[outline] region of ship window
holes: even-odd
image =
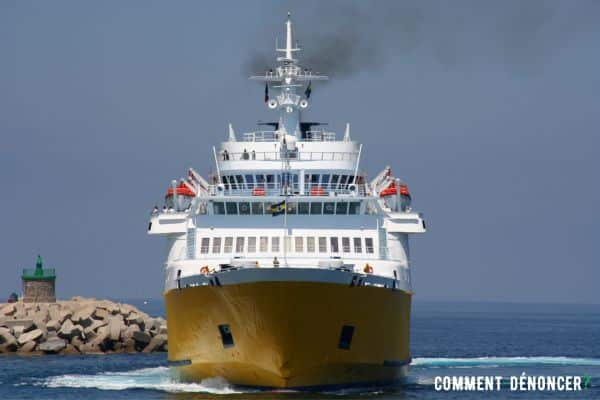
[[[227,177],[226,175],[222,177],[222,180],[224,184],[226,189],[230,189],[229,180],[228,175]]]
[[[330,177],[330,175],[328,174],[324,174],[322,177],[322,179],[321,184],[326,188],[328,188]]]
[[[354,243],[354,252],[357,253],[362,253],[362,249],[361,238],[357,237],[356,237],[353,239]]]
[[[252,175],[245,175],[246,185],[247,183],[247,188],[251,189],[254,188],[254,176]]]
[[[271,204],[273,203],[269,202],[265,202],[264,204],[265,214],[272,214],[271,208]]]
[[[235,202],[226,202],[226,210],[228,215],[236,215],[237,213],[237,203]]]
[[[340,184],[340,188],[345,190],[346,186],[349,176],[347,175],[342,175],[341,177]]]
[[[334,214],[335,207],[335,203],[331,202],[325,202],[324,205],[323,210],[323,214],[330,215]]]
[[[234,341],[230,327],[226,324],[222,324],[224,325],[218,325],[218,328],[221,336],[223,347],[226,348],[233,347],[234,345]]]
[[[318,202],[314,202],[312,203],[311,204],[311,215],[320,215],[322,212],[322,203]]]
[[[293,202],[288,202],[287,205],[287,213],[288,215],[291,214],[293,215],[296,214],[297,210],[297,203]]]
[[[275,188],[275,176],[271,174],[267,174],[269,175],[266,175],[267,185],[267,187],[272,189]]]
[[[360,210],[360,202],[350,202],[349,205],[349,214],[354,215],[359,214]]]
[[[313,174],[311,177],[311,182],[313,186],[318,186],[320,175],[316,174]]]
[[[268,250],[268,237],[260,237],[260,247],[259,251],[262,253],[267,252]]]
[[[331,252],[336,253],[340,252],[339,251],[339,242],[337,237],[331,237],[330,240],[330,246]]]
[[[303,252],[303,237],[295,237],[295,252],[299,253]]]
[[[221,238],[219,237],[215,237],[214,239],[213,237],[212,252],[213,254],[217,254],[221,252]]]
[[[291,252],[291,237],[287,236],[284,237],[284,241],[285,251],[287,252]]]
[[[315,238],[313,237],[307,237],[307,252],[314,253],[315,251]]]
[[[338,202],[336,205],[336,214],[340,215],[344,215],[347,214],[348,207],[348,203],[346,202]]]
[[[335,189],[337,185],[339,179],[339,175],[334,174],[333,176],[332,174],[331,185],[334,190]]]
[[[244,187],[244,183],[243,176],[241,175],[236,175],[236,179],[238,183],[238,189],[243,189]]]
[[[248,253],[252,253],[256,252],[256,237],[248,237],[248,250],[247,248]]]
[[[271,251],[274,253],[278,253],[280,250],[280,238],[278,237],[272,237],[271,242]]]
[[[343,237],[342,240],[342,249],[344,253],[350,253],[350,238],[348,237]]]
[[[374,252],[373,243],[373,239],[371,238],[365,238],[365,249],[366,253],[371,254],[375,253]]]
[[[235,252],[238,253],[242,253],[244,250],[244,237],[237,237],[236,239],[236,243]]]
[[[261,202],[256,202],[252,203],[252,214],[255,215],[262,215],[263,213],[263,203]]]
[[[201,243],[201,253],[203,254],[207,254],[209,250],[209,244],[210,238],[202,238]]]
[[[240,215],[249,215],[250,213],[250,203],[248,202],[240,202],[239,205],[239,211]]]
[[[231,186],[233,189],[237,189],[237,184],[235,180],[235,177],[233,176],[229,176],[229,182]]]
[[[309,213],[309,203],[307,202],[299,202],[298,205],[298,214],[304,215],[308,215]]]
[[[341,330],[339,342],[338,347],[340,349],[349,350],[351,345],[352,340],[354,331],[354,326],[346,325],[344,325]]]
[[[233,237],[227,237],[225,238],[224,249],[224,253],[231,253],[233,249]]]
[[[218,215],[222,215],[225,214],[225,210],[224,203],[222,202],[214,202],[213,204],[213,208],[214,214]]]
[[[257,187],[264,187],[264,183],[265,179],[264,180],[264,175],[260,174],[261,175],[256,175],[256,181]]]
[[[325,253],[327,250],[327,242],[326,237],[320,237],[318,238],[319,248],[319,252],[321,253]]]

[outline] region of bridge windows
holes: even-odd
[[[334,213],[335,207],[335,203],[333,202],[325,202],[324,205],[323,210],[323,214],[328,215],[333,215]]]
[[[349,205],[349,212],[347,212],[351,215],[358,215],[360,212],[360,202],[350,202]]]
[[[240,215],[249,215],[250,213],[250,203],[248,202],[240,202],[239,205],[239,211]]]
[[[310,211],[311,215],[320,215],[322,212],[322,203],[320,202],[312,202],[310,207]]]
[[[209,250],[209,248],[210,238],[205,238],[207,237],[203,238],[202,237],[200,249],[201,254],[207,254]]]
[[[225,213],[225,207],[223,202],[213,202],[213,211],[215,215],[224,215]]]
[[[298,236],[294,238],[295,242],[295,252],[300,253],[302,253],[304,249],[303,242],[304,237]]]
[[[327,238],[325,237],[319,237],[318,240],[319,249],[319,253],[326,253],[327,251]]]
[[[373,243],[373,239],[371,238],[365,238],[365,250],[367,254],[373,254],[374,252]]]
[[[252,189],[255,187],[254,182],[254,175],[249,174],[245,175],[246,187],[246,188],[251,189]]]
[[[339,251],[339,245],[338,238],[336,237],[330,237],[330,249],[332,253],[338,253]]]
[[[354,247],[354,252],[357,253],[362,253],[362,241],[360,237],[356,237],[353,239]]]
[[[227,215],[237,215],[237,202],[226,202],[225,205],[226,205],[226,209]]]
[[[260,236],[260,242],[259,240],[260,245],[259,250],[261,253],[268,252],[268,239],[270,239],[266,236],[262,236],[261,238]]]
[[[264,210],[262,202],[253,202],[252,205],[252,214],[255,215],[262,215]]]
[[[243,237],[237,237],[236,240],[235,252],[238,253],[243,253],[244,251],[244,246],[245,238]]]
[[[309,203],[307,202],[299,202],[298,205],[298,214],[303,215],[308,215],[309,213]]]
[[[307,231],[304,235],[294,235],[285,237],[277,236],[251,236],[201,237],[196,239],[196,229],[189,229],[187,239],[188,260],[197,258],[190,253],[197,240],[200,248],[199,253],[204,257],[209,254],[218,255],[237,254],[235,255],[251,254],[261,256],[269,253],[282,254],[282,239],[285,252],[291,256],[305,254],[313,254],[318,253],[319,257],[339,256],[341,252],[346,257],[363,255],[369,258],[376,254],[375,249],[375,239],[371,237],[306,236]],[[271,244],[269,249],[269,240]]]
[[[250,253],[255,253],[256,251],[256,237],[248,237],[248,247],[247,252]]]
[[[213,238],[212,253],[215,254],[219,254],[221,251],[221,238],[219,237],[215,237]]]
[[[307,252],[312,253],[316,252],[315,251],[315,238],[313,237],[307,237]]]
[[[233,237],[227,237],[225,238],[224,249],[224,253],[231,253],[233,249]]]
[[[342,251],[345,253],[350,253],[350,238],[348,237],[342,237]]]
[[[348,213],[348,203],[346,202],[337,202],[336,205],[336,214],[339,215],[344,215]]]
[[[280,250],[280,242],[279,237],[272,237],[271,242],[271,251],[274,253],[278,253]]]

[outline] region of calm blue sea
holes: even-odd
[[[397,399],[548,398],[589,399],[600,398],[600,305],[542,305],[520,304],[417,302],[413,306],[412,351],[414,360],[406,383],[395,387],[375,388],[361,388],[315,393],[248,391],[232,387],[218,378],[198,384],[180,383],[171,377],[165,354],[137,355],[25,357],[0,356],[0,399],[210,399],[306,399]],[[506,378],[523,374],[544,376],[575,375],[589,377],[589,387],[580,392],[511,392],[509,386],[504,386],[500,392],[441,392],[435,390],[434,383],[436,376],[502,375]],[[129,300],[153,315],[165,314],[160,300],[151,301],[147,304]]]

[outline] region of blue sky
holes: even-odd
[[[316,65],[333,78],[325,85],[314,84],[309,118],[327,122],[340,133],[350,121],[354,137],[365,143],[361,166],[372,176],[387,164],[410,184],[415,207],[426,214],[429,232],[412,240],[413,276],[417,299],[597,303],[600,274],[597,251],[600,193],[597,183],[600,113],[599,5],[593,1],[397,2],[308,2],[4,1],[0,3],[0,179],[3,185],[0,207],[4,212],[0,240],[1,263],[0,298],[19,288],[20,268],[33,266],[38,251],[59,272],[58,293],[62,298],[78,294],[101,297],[159,297],[163,285],[164,240],[145,236],[148,213],[164,194],[170,179],[181,177],[190,165],[205,174],[212,168],[210,146],[226,138],[229,121],[239,132],[252,130],[257,120],[272,118],[262,101],[263,87],[245,78],[267,56],[273,56],[274,36],[282,37],[286,11],[291,10],[305,59],[327,58]]]

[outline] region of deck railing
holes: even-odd
[[[264,152],[258,152],[251,150],[252,151],[234,152],[228,152],[224,151],[218,155],[220,160],[224,162],[231,161],[280,161],[283,159],[288,159],[291,161],[350,161],[355,162],[359,152],[327,152],[305,151],[289,150],[285,153],[280,151]]]
[[[243,134],[243,142],[275,142],[279,141],[279,131],[272,131],[262,130],[260,131],[248,132]],[[330,132],[322,130],[310,130],[303,133],[304,137],[302,138],[298,138],[298,141],[336,141],[336,136],[335,132]]]
[[[317,197],[325,197],[341,195],[349,195],[366,196],[369,192],[366,184],[327,184],[321,185],[308,183],[303,186],[303,191],[301,190],[302,186],[298,183],[290,183],[286,185],[281,182],[271,182],[269,183],[226,183],[219,185],[210,185],[208,192],[210,196],[222,195],[245,196],[266,196],[291,195],[302,195]]]

